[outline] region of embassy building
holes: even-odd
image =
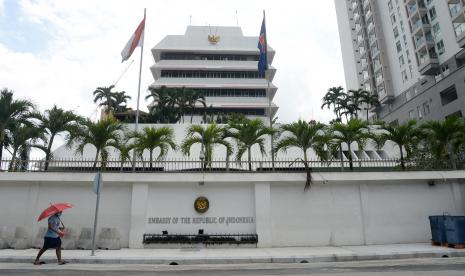
[[[257,67],[259,56],[259,51],[257,47],[258,37],[250,37],[244,36],[240,27],[188,26],[184,35],[168,35],[155,46],[152,51],[155,62],[151,69],[155,82],[150,86],[157,89],[164,86],[170,88],[186,88],[201,91],[205,97],[206,101],[207,111],[198,103],[198,109],[194,110],[193,123],[205,123],[203,114],[207,112],[217,116],[235,113],[243,114],[250,118],[261,118],[268,122],[271,113],[272,117],[276,114],[278,107],[272,101],[278,88],[272,82],[276,72],[275,68],[270,65],[268,71],[270,83],[266,79],[264,74],[259,73]],[[272,48],[268,46],[268,63],[272,63],[275,52]]]

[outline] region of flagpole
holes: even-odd
[[[270,78],[271,78],[268,64],[267,64],[265,74],[265,77],[267,81],[267,94],[269,102],[268,110],[269,112],[269,120],[270,128],[273,128],[272,111],[272,106],[271,101],[272,101],[271,97],[270,86]],[[275,169],[275,159],[273,146],[274,142],[274,136],[272,133],[270,141],[270,148],[272,163],[272,171],[276,170]],[[267,35],[265,35],[265,46],[267,58],[266,57],[266,62],[268,63],[268,52],[267,39]],[[263,10],[263,16],[266,27],[266,19],[265,10]]]
[[[144,8],[144,30],[142,38],[141,49],[140,54],[141,52],[140,59],[139,74],[138,85],[137,104],[136,114],[135,129],[135,133],[139,132],[138,131],[139,117],[139,108],[140,94],[141,82],[141,78],[143,59],[143,54],[145,35],[145,24],[146,12],[146,8]],[[136,159],[136,153],[137,152],[133,151],[133,163],[132,170],[135,171]]]

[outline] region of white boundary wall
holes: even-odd
[[[430,238],[428,216],[444,214],[465,215],[465,171],[449,172],[393,172],[375,173],[371,172],[313,173],[314,183],[311,189],[304,193],[305,174],[301,173],[155,173],[103,173],[104,184],[100,207],[99,227],[117,228],[121,235],[122,247],[142,248],[142,235],[147,232],[160,234],[164,229],[170,233],[196,234],[200,228],[207,234],[243,234],[258,233],[260,247],[354,245],[428,242]],[[84,227],[92,227],[96,196],[92,191],[93,174],[85,173],[13,173],[1,172],[0,177],[0,227],[11,229],[25,227],[32,243],[40,227],[46,227],[46,222],[36,222],[37,215],[52,202],[70,202],[75,206],[64,213],[63,219],[67,227],[79,230]],[[204,214],[198,214],[194,209],[194,200],[199,196],[207,196],[211,208]],[[233,223],[226,223],[229,217],[238,219]],[[210,218],[210,223],[204,224],[206,218]],[[433,180],[434,186],[428,185]]]

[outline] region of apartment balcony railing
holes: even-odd
[[[425,44],[426,40],[424,36],[421,36],[421,38],[415,40],[415,44],[417,50],[418,49]]]
[[[418,11],[418,7],[415,3],[415,5],[409,5],[408,8],[407,7],[409,17],[413,17],[411,16],[416,13]]]
[[[464,6],[459,9],[456,14],[452,16],[452,22],[455,23],[464,23],[465,21],[465,6]]]
[[[460,1],[457,1],[457,3],[449,4],[449,8],[451,17],[454,18],[461,10],[462,6],[460,5]]]
[[[437,57],[437,54],[433,53],[429,55],[427,54],[419,58],[419,70],[422,75],[429,75],[433,74],[438,70],[439,66],[439,61]]]
[[[379,49],[376,47],[375,47],[371,49],[372,58],[373,58],[377,57],[380,53]]]
[[[118,160],[106,161],[107,162],[88,160],[54,160],[49,162],[49,168],[45,170],[45,160],[19,160],[14,162],[14,166],[10,169],[11,160],[3,160],[2,163],[0,173],[13,172],[17,173],[24,172],[50,172],[73,173],[90,173],[100,171],[111,173],[204,173],[208,172],[223,173],[272,172],[290,172],[303,171],[310,169],[313,171],[341,171],[341,169],[348,169],[351,161],[345,156],[349,153],[345,151],[343,160],[338,158],[334,158],[328,161],[323,161],[315,159],[310,160],[306,162],[307,168],[301,159],[283,159],[272,161],[268,159],[248,161],[234,161],[216,160],[209,163],[198,160],[174,160],[156,161],[150,162],[146,160],[136,162],[133,170],[132,162],[126,162],[122,163]],[[459,160],[452,162],[449,160],[427,159],[406,159],[404,162],[407,170],[448,170],[465,169],[465,160]],[[387,171],[400,170],[401,161],[398,159],[380,159],[358,158],[354,151],[352,163],[354,170],[359,171]]]

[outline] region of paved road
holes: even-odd
[[[197,275],[201,276],[218,275],[312,275],[320,276],[327,275],[341,275],[354,276],[358,275],[369,276],[373,275],[390,276],[411,276],[415,275],[428,276],[465,275],[465,258],[450,258],[448,259],[421,259],[386,261],[374,261],[306,264],[259,264],[237,265],[197,265],[193,266],[143,265],[100,265],[68,264],[64,266],[59,266],[55,264],[47,264],[39,267],[28,264],[10,264],[6,263],[0,264],[0,276],[20,275],[43,276],[61,276],[65,275],[76,276],[94,275],[99,276],[152,275]]]

